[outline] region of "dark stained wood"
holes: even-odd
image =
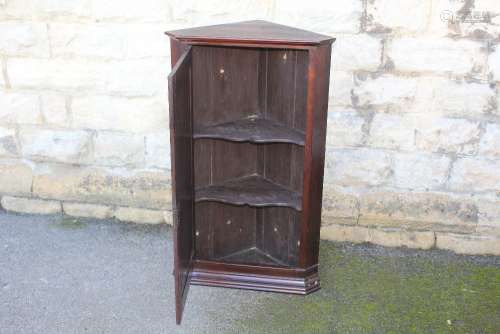
[[[174,38],[170,38],[171,54],[171,65],[172,69],[174,68],[178,61],[180,57],[184,54],[188,47],[192,47],[188,44],[184,43]]]
[[[263,251],[256,247],[253,247],[236,252],[232,253],[229,255],[218,258],[217,261],[233,263],[254,264],[260,265],[283,266],[287,266],[286,264],[277,259],[272,257],[270,254]]]
[[[302,170],[304,155],[304,148],[300,146],[284,144],[278,143],[280,144],[271,144],[262,146],[264,152],[263,163],[264,169],[263,174],[265,178],[273,182],[300,193],[302,192],[303,168]]]
[[[214,201],[236,205],[248,205],[256,207],[275,206],[286,207],[290,207],[301,211],[301,198],[300,194],[270,181],[258,175],[254,175],[236,179],[232,179],[222,183],[196,189],[195,198],[196,202],[205,201]]]
[[[246,44],[281,45],[294,45],[307,46],[333,42],[334,39],[328,36],[319,34],[296,28],[260,20],[248,21],[210,26],[200,27],[165,32],[167,35],[189,43],[224,44],[228,45],[233,43],[237,45]]]
[[[267,107],[266,112],[267,118],[275,120],[290,127],[305,132],[305,114],[306,110],[305,105],[307,92],[305,83],[307,82],[307,62],[308,52],[300,50],[268,50],[268,67],[267,84],[268,94],[266,104]]]
[[[331,45],[324,45],[311,49],[309,57],[308,78],[307,114],[306,129],[306,138],[304,168],[303,208],[301,226],[301,238],[300,265],[305,268],[318,263],[320,235],[322,198],[325,154],[327,117],[331,52]]]
[[[294,97],[293,128],[294,128],[302,132],[306,132],[307,96],[307,85],[308,75],[309,53],[297,51],[296,54],[295,75],[294,80]]]
[[[297,265],[298,261],[299,221],[300,213],[293,209],[272,207],[264,208],[241,207],[215,202],[200,202],[195,205],[196,219],[196,230],[195,234],[196,254],[196,259],[250,264],[293,267]],[[263,215],[267,219],[262,226],[262,230],[265,230],[265,234],[260,234],[257,230],[259,221]],[[278,227],[278,231],[273,230]]]
[[[171,126],[173,201],[177,323],[182,315],[182,308],[189,284],[300,294],[306,294],[319,290],[318,263],[320,229],[331,45],[334,38],[261,21],[239,23],[174,31],[170,32],[173,73],[170,78],[169,91]]]
[[[301,278],[318,272],[318,265],[315,265],[308,268],[302,268],[298,267],[288,268],[263,265],[229,263],[217,261],[208,261],[196,259],[193,264],[194,268],[206,270],[214,270],[230,272],[237,269],[242,274],[248,275],[253,273],[257,275],[280,276],[284,276],[296,278]]]
[[[220,184],[232,179],[236,179],[255,174],[257,166],[257,152],[258,146],[250,143],[236,143],[220,140],[213,140],[212,170],[212,179],[210,185]]]
[[[195,203],[195,255],[196,259],[207,260],[214,258],[213,253],[214,231],[214,219],[216,214],[215,211],[218,207],[216,202],[201,202],[199,203]]]
[[[169,77],[170,122],[171,132],[172,184],[173,189],[174,257],[175,290],[176,310],[176,321],[180,324],[183,309],[189,286],[189,281],[192,264],[194,249],[193,231],[194,225],[194,185],[193,180],[194,172],[192,167],[193,157],[192,118],[192,54],[191,49],[187,48],[174,67]]]
[[[281,263],[285,263],[290,266],[295,266],[298,264],[299,256],[297,244],[299,241],[299,213],[289,208],[282,208],[272,207],[263,210],[263,243],[262,248],[264,252]]]
[[[203,261],[197,260],[194,264],[191,281],[191,284],[241,289],[306,295],[311,293],[320,289],[320,283],[317,266],[302,270],[269,266],[261,266],[219,262],[213,261]]]
[[[249,117],[244,119],[211,126],[199,129],[195,129],[194,139],[209,138],[214,138],[240,142],[267,143],[278,142],[295,144],[300,145],[304,145],[305,134],[281,124],[275,121],[263,119],[256,117]]]
[[[227,205],[220,203],[213,203],[213,216],[210,217],[213,228],[213,252],[212,259],[223,258],[239,252],[243,249],[252,248],[255,244],[255,208],[247,207],[238,207],[231,205]]]
[[[196,98],[193,105],[194,113],[194,128],[198,129],[216,124],[238,120],[258,114],[259,110],[258,100],[259,90],[258,73],[260,49],[255,49],[216,47],[209,47],[193,46],[193,70],[195,77],[193,88],[193,93]]]
[[[194,177],[195,187],[201,187],[213,184],[213,165],[218,162],[213,160],[214,151],[214,147],[216,144],[214,140],[194,140]]]

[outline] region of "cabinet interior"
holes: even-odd
[[[195,218],[195,255],[197,259],[235,263],[292,267],[298,265],[303,181],[306,110],[308,53],[302,50],[193,46],[192,98],[194,150]]]

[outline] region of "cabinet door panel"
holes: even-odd
[[[189,46],[177,62],[169,76],[169,101],[172,173],[173,203],[173,216],[174,262],[176,317],[176,322],[180,324],[185,301],[188,291],[194,251],[194,193],[193,170],[192,103],[192,52]]]

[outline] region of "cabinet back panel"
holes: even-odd
[[[242,119],[252,116],[258,116],[277,121],[285,125],[304,132],[306,115],[308,52],[303,50],[239,48],[221,47],[195,46],[193,50],[193,93],[195,97],[193,106],[194,116],[194,127],[199,128]]]
[[[266,66],[267,72],[266,78],[267,78],[266,86],[267,92],[265,96],[268,100],[263,104],[266,106],[265,113],[266,117],[298,130],[305,131],[306,100],[307,96],[307,77],[308,55],[306,51],[296,50],[267,50],[267,62]]]
[[[256,213],[256,209],[246,206],[235,206],[213,202],[202,202],[195,205],[196,227],[196,254],[199,259],[210,260],[221,258],[232,254],[255,246]]]
[[[259,241],[261,249],[272,257],[290,266],[294,266],[298,264],[299,255],[298,250],[299,249],[298,242],[300,239],[300,232],[299,215],[297,211],[289,208],[285,208],[271,207],[272,208],[259,209],[263,213],[257,216],[262,220],[257,222],[258,230],[257,235],[260,239]]]
[[[259,163],[263,171],[264,176],[275,183],[282,185],[297,192],[301,193],[303,189],[303,173],[304,151],[303,147],[287,144],[269,144],[260,146],[260,150],[265,151],[258,156],[264,161]]]
[[[202,139],[204,140],[195,140],[194,151],[195,187],[198,188],[223,182],[229,180],[257,173],[257,165],[258,161],[257,156],[258,145],[247,143],[237,143],[221,140]]]
[[[295,267],[298,263],[299,249],[298,242],[300,238],[299,213],[293,209],[273,207],[263,208],[254,208],[246,206],[236,206],[213,202],[200,202],[195,205],[196,228],[195,244],[196,258],[203,260],[224,261],[231,258],[236,254],[256,248],[264,255],[264,261],[255,260],[248,262],[244,259],[235,263],[258,264],[268,264],[275,260],[274,265]]]
[[[258,81],[260,51],[256,49],[219,47],[194,46],[193,51],[193,92],[194,98],[193,110],[195,115],[194,122],[195,128],[242,119],[258,113],[259,107],[259,79]]]
[[[303,178],[304,148],[299,146],[288,144],[262,144],[238,143],[221,140],[202,139],[204,140],[195,140],[194,149],[194,171],[195,187],[199,188],[210,185],[221,183],[225,181],[254,174],[258,174],[273,182],[300,193],[302,192]]]

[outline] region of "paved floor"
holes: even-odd
[[[191,287],[182,325],[177,327],[174,322],[171,229],[166,226],[144,226],[103,221],[79,220],[59,216],[39,217],[0,213],[0,333],[121,333],[395,333],[500,333],[500,257],[464,257],[441,251],[414,251],[362,245],[356,246],[323,242],[321,248],[321,273],[323,289],[307,297],[213,288]]]

